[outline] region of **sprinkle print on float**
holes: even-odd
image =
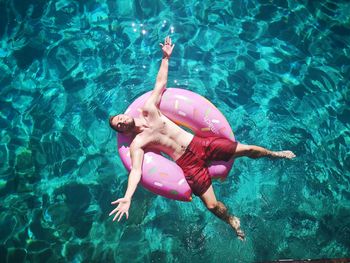
[[[196,135],[203,137],[218,135],[229,139],[235,141],[234,135],[228,122],[221,112],[209,101],[205,98],[193,92],[184,89],[174,88],[168,88],[164,93],[159,107],[162,113],[178,125],[188,128]],[[184,176],[182,169],[174,162],[162,156],[160,152],[150,151],[146,151],[142,168],[142,172],[141,183],[143,187],[156,194],[172,199],[183,201],[192,201],[192,192]],[[129,151],[129,147],[133,139],[121,133],[117,134],[118,150],[121,159],[126,169],[130,171],[131,167],[131,161]],[[212,162],[209,167],[209,172],[212,179],[217,179],[224,180],[230,171],[234,161],[233,159],[227,162],[222,161],[218,162]],[[147,92],[135,100],[127,109],[124,113],[134,117],[139,117],[141,113],[141,109],[151,92]]]

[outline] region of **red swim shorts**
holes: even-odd
[[[188,146],[185,152],[176,162],[182,169],[184,173],[186,179],[194,194],[200,196],[205,193],[211,184],[211,180],[208,169],[208,165],[207,165],[209,161],[229,161],[233,154],[236,150],[238,143],[225,138],[219,137],[203,137],[194,136],[191,142]]]

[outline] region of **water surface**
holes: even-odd
[[[350,153],[349,110],[350,42],[350,3],[344,0],[298,1],[269,0],[211,1],[160,1],[144,0],[134,1],[118,0],[84,1],[2,0],[0,4],[0,125],[1,129],[0,162],[0,257],[2,262],[137,262],[252,262],[291,258],[328,258],[350,256]],[[223,112],[233,127],[237,139],[243,143],[261,145],[275,150],[290,149],[298,156],[293,161],[238,159],[225,183],[214,183],[217,195],[241,220],[248,239],[243,243],[238,241],[229,227],[206,211],[197,197],[190,203],[175,202],[152,194],[141,188],[135,193],[128,222],[112,223],[108,215],[112,207],[109,203],[124,194],[128,175],[117,154],[115,133],[108,126],[108,115],[123,112],[136,97],[153,88],[161,57],[158,45],[168,34],[172,37],[176,45],[170,64],[169,86],[186,88],[207,97]]]

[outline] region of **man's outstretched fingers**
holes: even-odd
[[[109,216],[110,216],[118,211],[118,207],[116,208],[112,211],[110,212]]]
[[[125,212],[122,212],[119,217],[118,219],[118,223],[120,221],[123,216]]]
[[[115,216],[114,215],[113,221],[115,221],[121,213],[121,211],[118,211]],[[118,222],[120,220],[119,218]]]
[[[110,203],[112,204],[116,204],[120,202],[121,200],[121,198],[120,198],[112,202]]]

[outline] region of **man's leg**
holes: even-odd
[[[239,239],[244,240],[245,236],[244,232],[240,229],[240,220],[236,217],[232,215],[229,214],[227,209],[225,205],[221,202],[217,200],[212,186],[212,184],[204,194],[200,196],[201,199],[207,208],[209,210],[215,215],[222,220],[231,226],[235,231]]]
[[[233,156],[234,158],[238,157],[242,157],[244,156],[255,159],[264,157],[277,158],[284,158],[291,159],[295,157],[295,154],[291,151],[271,151],[262,147],[253,145],[246,145],[238,143],[236,150]]]

